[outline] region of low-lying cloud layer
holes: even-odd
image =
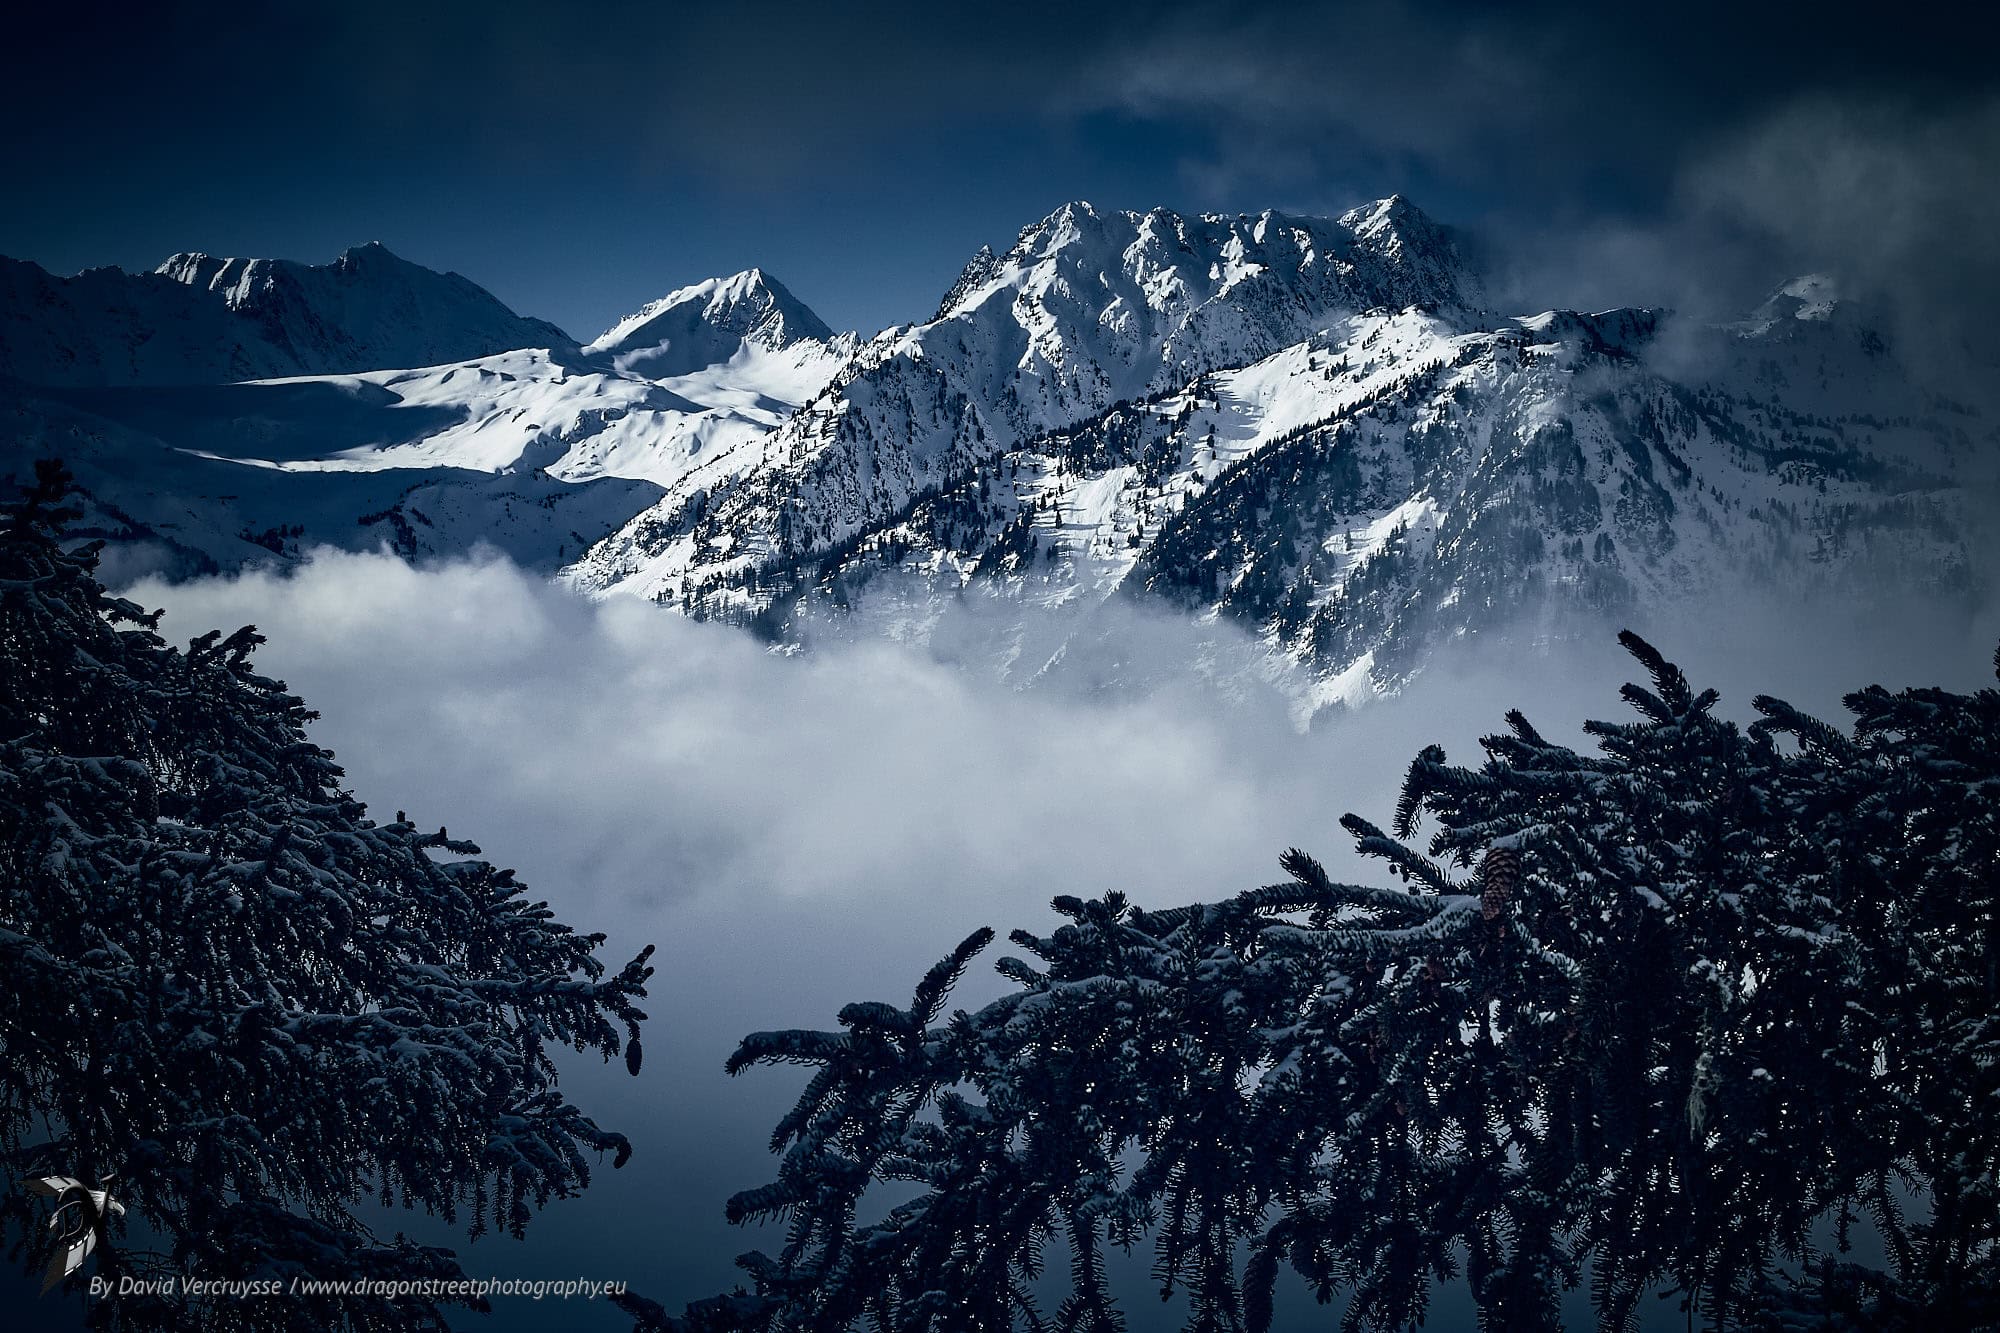
[[[1123,889],[1147,906],[1216,897],[1277,878],[1277,853],[1301,844],[1347,875],[1380,876],[1347,856],[1335,819],[1347,809],[1386,820],[1408,758],[1434,740],[1463,762],[1509,706],[1523,705],[1547,734],[1577,741],[1583,716],[1621,716],[1615,688],[1634,673],[1609,639],[1439,666],[1402,697],[1300,734],[1277,697],[1222,700],[1202,685],[1168,680],[1133,695],[1017,689],[890,644],[828,644],[804,656],[776,656],[746,635],[624,599],[590,603],[493,558],[416,570],[388,556],[323,553],[299,572],[130,589],[142,604],[165,605],[172,638],[254,622],[270,637],[258,661],[323,713],[312,734],[341,757],[353,787],[382,817],[396,809],[475,840],[552,902],[565,922],[610,933],[606,954],[620,961],[648,942],[661,947],[644,1076],[583,1062],[568,1075],[575,1098],[636,1143],[632,1163],[536,1223],[526,1244],[494,1239],[459,1247],[474,1275],[622,1278],[671,1305],[730,1286],[734,1254],[781,1238],[730,1230],[720,1217],[726,1195],[769,1178],[765,1138],[799,1081],[779,1071],[726,1080],[720,1065],[743,1033],[776,1026],[824,1026],[849,999],[905,997],[920,972],[976,926],[1048,928],[1050,895]],[[1830,710],[1840,691],[1875,677],[1972,685],[1989,678],[1975,638],[1862,617],[1781,623],[1774,612],[1715,609],[1701,625],[1642,626],[1741,717],[1757,688]],[[621,1328],[607,1306],[499,1300],[492,1328]],[[958,997],[969,1005],[998,992],[984,959]],[[1164,654],[1176,630],[1155,622],[1133,641]]]
[[[259,660],[327,715],[319,727],[361,792],[482,838],[502,830],[494,855],[537,860],[540,880],[588,887],[590,901],[616,910],[705,901],[877,901],[895,893],[1025,906],[1047,897],[1046,884],[1126,883],[1134,876],[1165,876],[1149,894],[1188,894],[1231,878],[1247,852],[1310,833],[1301,801],[1271,787],[1269,755],[1299,747],[1280,710],[1239,709],[1227,720],[1162,695],[1114,708],[1004,690],[889,645],[845,646],[792,659],[773,655],[744,633],[690,622],[635,600],[584,601],[498,560],[417,571],[389,557],[324,553],[294,579],[262,574],[173,588],[143,587],[134,595],[168,604],[175,633],[214,623],[255,621],[272,640]],[[1159,814],[1200,811],[1161,849]]]

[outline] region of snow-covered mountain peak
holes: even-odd
[[[1338,219],[1344,227],[1365,238],[1419,222],[1424,225],[1432,225],[1428,216],[1398,192],[1349,210]]]
[[[1823,273],[1808,273],[1794,278],[1782,285],[1759,308],[1754,317],[1757,321],[1787,319],[1823,321],[1830,319],[1843,299],[1839,284],[1833,276]]]
[[[1894,358],[1891,312],[1879,302],[1855,294],[1833,275],[1810,272],[1788,280],[1743,318],[1726,326],[1740,338],[1756,343],[1765,357],[1783,348],[1782,360],[1804,359],[1792,370],[1826,382],[1831,397],[1846,401],[1854,383],[1836,389],[1834,381],[1851,381],[1884,373],[1899,376],[1908,368],[1889,368],[1878,363]]]
[[[186,286],[207,287],[210,277],[225,261],[200,252],[177,252],[163,261],[154,269],[154,273]],[[89,272],[105,272],[105,269],[94,269]]]
[[[1357,248],[1382,268],[1384,285],[1415,294],[1415,303],[1436,307],[1477,307],[1483,299],[1483,288],[1478,271],[1461,236],[1453,229],[1442,225],[1398,193],[1351,210],[1341,216],[1338,223],[1353,234]]]
[[[1441,227],[1401,195],[1390,196],[1349,210],[1338,218],[1339,225],[1351,232],[1359,245],[1385,262],[1394,263],[1410,262],[1449,247]]]
[[[675,290],[620,321],[584,349],[589,356],[610,358],[620,371],[661,379],[691,373],[703,367],[728,360],[747,344],[775,353],[806,341],[833,342],[834,332],[775,278],[757,267],[726,277],[712,278]]]
[[[340,270],[356,273],[369,270],[381,271],[393,267],[420,267],[394,253],[381,240],[377,239],[344,249],[333,263]]]
[[[308,265],[286,260],[216,256],[201,252],[179,252],[162,261],[152,272],[187,287],[220,293],[234,310],[257,305],[258,293],[286,282],[327,285],[330,278],[349,288],[361,286],[410,288],[428,286],[453,289],[455,295],[493,299],[480,288],[454,273],[440,274],[395,255],[378,239],[345,249],[327,265]]]
[[[941,303],[935,321],[968,315],[993,298],[1022,305],[1026,323],[1059,325],[1078,315],[1120,337],[1135,335],[1139,323],[1159,323],[1139,340],[1187,352],[1189,324],[1325,321],[1347,311],[1376,305],[1464,311],[1480,305],[1480,282],[1457,236],[1397,195],[1332,218],[1293,216],[1272,209],[1254,214],[1184,214],[1161,206],[1146,212],[1103,210],[1082,199],[1065,204],[1023,230],[1003,255],[984,247],[972,257]],[[1217,363],[1212,355],[1194,353],[1171,377]],[[1233,345],[1246,331],[1231,328],[1229,356],[1247,350]],[[1277,346],[1249,334],[1265,351]]]

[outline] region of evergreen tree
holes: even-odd
[[[155,634],[157,616],[107,594],[95,577],[96,546],[64,550],[66,475],[45,463],[25,498],[0,510],[0,880],[0,1155],[9,1178],[0,1213],[13,1252],[40,1267],[44,1214],[15,1183],[43,1175],[112,1179],[112,1193],[161,1247],[153,1253],[115,1241],[98,1259],[104,1277],[451,1279],[463,1275],[451,1251],[374,1237],[355,1212],[368,1198],[518,1235],[537,1206],[589,1183],[589,1152],[630,1150],[558,1091],[555,1047],[623,1054],[636,1074],[649,950],[611,974],[596,957],[603,936],[575,933],[467,841],[367,819],[329,755],[305,738],[306,706],[250,667],[255,631],[205,635],[178,651]],[[122,1329],[442,1328],[438,1299],[244,1300],[112,1295],[90,1302],[94,1324]]]
[[[1624,687],[1636,721],[1588,724],[1595,754],[1548,742],[1516,712],[1477,768],[1453,767],[1435,746],[1415,758],[1389,832],[1349,815],[1345,827],[1396,883],[1339,884],[1302,851],[1282,857],[1287,880],[1216,903],[1145,912],[1119,894],[1054,900],[1067,923],[1046,938],[1018,930],[998,969],[1019,988],[977,1012],[942,1016],[949,986],[992,935],[976,932],[920,982],[910,1005],[849,1004],[837,1029],[750,1035],[729,1068],[787,1061],[816,1072],[774,1134],[778,1179],[733,1200],[731,1217],[788,1221],[782,1253],[744,1257],[757,1291],[668,1318],[657,1306],[628,1303],[643,1329],[980,1333],[1047,1328],[1101,1333],[1126,1326],[1105,1279],[1104,1248],[1149,1246],[1162,1294],[1184,1291],[1198,1333],[1270,1329],[1275,1287],[1287,1269],[1321,1300],[1346,1297],[1345,1329],[1400,1330],[1423,1318],[1434,1282],[1464,1280],[1488,1330],[1557,1330],[1563,1294],[1585,1280],[1603,1326],[1628,1328],[1643,1293],[1665,1288],[1716,1329],[2000,1327],[2000,903],[2000,692],[1860,691],[1849,734],[1760,696],[1756,725],[1739,729],[1651,647],[1623,635],[1651,682]],[[1051,1237],[1069,1250],[1070,1298],[1039,1310],[1030,1290]],[[1885,1237],[1889,1269],[1872,1271],[1844,1253],[1852,1220],[1866,1214]],[[867,1223],[869,1192],[886,1183],[915,1195]],[[1814,1239],[1830,1219],[1840,1242],[1828,1253]]]

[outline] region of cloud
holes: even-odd
[[[580,158],[601,166],[608,187],[623,173],[692,165],[728,178],[787,185],[869,164],[894,168],[918,138],[976,132],[966,151],[1097,111],[1191,121],[1215,131],[1202,160],[1216,169],[1257,158],[1267,145],[1325,146],[1313,159],[1359,177],[1410,160],[1486,186],[1665,182],[1687,145],[1811,90],[1836,90],[1862,79],[1891,90],[1958,89],[1991,83],[1977,43],[1938,41],[1933,25],[1874,23],[1865,44],[1831,11],[1808,20],[1720,5],[1684,4],[1669,23],[1642,9],[1530,3],[1499,8],[1453,0],[1223,4],[1208,0],[1075,6],[1037,0],[942,7],[900,0],[836,7],[779,0],[718,7],[605,2],[553,20],[540,6],[441,0],[418,9],[370,0],[225,14],[209,0],[165,0],[113,33],[59,10],[33,14],[3,95],[22,123],[36,123],[68,73],[33,53],[65,47],[88,59],[106,90],[48,129],[47,157],[120,150],[137,105],[175,98],[174,124],[138,127],[143,136],[248,137],[321,164],[327,136],[348,147],[349,168],[393,144],[427,172],[452,155],[513,172]],[[207,45],[183,41],[190,31],[220,34]]]
[[[1866,59],[1836,17],[1806,22],[1732,11],[1723,42],[1698,6],[1666,26],[1643,10],[1393,3],[1232,12],[1179,9],[1100,55],[1099,75],[1073,92],[1079,102],[1190,129],[1178,147],[1180,177],[1201,203],[1232,207],[1251,201],[1322,211],[1399,188],[1439,215],[1491,234],[1497,298],[1511,309],[1661,304],[1704,316],[1738,316],[1785,279],[1819,268],[1837,273],[1856,295],[1880,303],[1919,361],[1979,352],[2000,286],[2000,262],[1985,241],[2000,224],[2000,103],[1991,74],[1959,52],[1893,24],[1873,25]]]
[[[315,705],[358,787],[471,832],[531,829],[541,880],[598,885],[624,903],[659,903],[705,896],[864,901],[897,891],[929,896],[946,876],[977,898],[1028,911],[1051,883],[1110,885],[1135,872],[1166,879],[1151,892],[1185,894],[1232,881],[1251,851],[1266,864],[1297,804],[1271,791],[1261,752],[1300,745],[1280,709],[1224,717],[1175,707],[1166,693],[1125,706],[1086,707],[1052,694],[1017,694],[883,643],[841,646],[795,659],[770,655],[745,634],[687,621],[634,600],[582,601],[495,559],[417,571],[390,557],[325,552],[291,579],[267,574],[134,593],[170,606],[168,624],[184,634],[208,623],[254,620],[271,639],[262,661]],[[1162,849],[1156,811],[1204,809]],[[530,849],[501,841],[494,854],[513,858]]]
[[[1087,667],[1027,692],[910,647],[830,638],[806,655],[778,656],[737,630],[689,621],[635,600],[586,601],[491,556],[417,569],[385,555],[321,552],[298,572],[133,587],[126,595],[168,609],[163,628],[174,638],[255,622],[270,639],[257,659],[322,713],[311,734],[338,755],[356,792],[383,816],[396,809],[477,841],[577,927],[607,931],[609,957],[660,945],[644,1076],[573,1060],[564,1076],[578,1102],[635,1140],[633,1162],[535,1223],[526,1242],[454,1239],[447,1228],[398,1214],[389,1224],[459,1249],[473,1274],[624,1279],[671,1305],[729,1287],[735,1254],[782,1238],[723,1225],[726,1196],[770,1178],[766,1137],[801,1082],[785,1070],[725,1079],[720,1064],[747,1031],[831,1024],[838,1006],[858,998],[903,999],[924,969],[976,926],[1050,928],[1049,896],[1122,889],[1147,906],[1216,898],[1277,878],[1277,853],[1300,844],[1344,876],[1380,877],[1352,856],[1335,820],[1348,809],[1384,822],[1410,756],[1432,741],[1465,762],[1508,707],[1522,706],[1547,735],[1580,745],[1583,716],[1624,716],[1615,687],[1634,673],[1604,632],[1580,643],[1443,660],[1403,697],[1301,735],[1276,695],[1191,684],[1174,663],[1217,660],[1216,633],[1140,616],[1098,647],[1101,662],[1140,665],[1141,685],[1107,693]],[[1963,635],[1841,607],[1793,618],[1748,606],[1703,608],[1700,620],[1639,625],[1741,718],[1758,689],[1831,713],[1840,691],[1873,678],[1981,683],[1986,652]],[[492,1329],[623,1328],[604,1306],[496,1301]],[[976,612],[939,649],[973,666],[996,640]],[[990,960],[977,964],[958,995],[969,1006],[999,993]]]
[[[1262,164],[1305,149],[1334,174],[1436,179],[1452,190],[1505,200],[1512,209],[1657,205],[1666,198],[1680,168],[1773,109],[1810,96],[1956,95],[1993,86],[1983,63],[1911,25],[1875,24],[1865,51],[1835,14],[1801,22],[1796,16],[1697,3],[1680,7],[1670,23],[1641,9],[1529,3],[1501,8],[1442,0],[1384,0],[1378,3],[1170,7],[1098,52],[1098,76],[1071,94],[1144,117],[1187,117],[1213,129],[1205,165],[1255,178]]]
[[[1077,102],[1107,105],[1139,118],[1183,119],[1206,128],[1205,142],[1182,163],[1185,177],[1219,196],[1277,189],[1345,187],[1348,181],[1407,178],[1413,162],[1444,163],[1485,176],[1494,165],[1478,151],[1499,136],[1517,135],[1549,113],[1551,99],[1532,85],[1548,41],[1529,27],[1486,23],[1476,14],[1456,15],[1449,25],[1422,21],[1413,5],[1393,4],[1229,13],[1184,8],[1101,52],[1098,76],[1072,93]],[[1385,187],[1362,185],[1359,192],[1386,193]]]
[[[2000,303],[2000,259],[1991,242],[2000,229],[2000,98],[1936,109],[1901,101],[1807,100],[1788,106],[1713,153],[1690,173],[1683,188],[1689,208],[1759,236],[1799,267],[1832,272],[1856,295],[1883,306],[1917,367],[1942,361],[1990,374],[2000,356],[1993,320]]]
[[[1546,215],[1498,214],[1485,220],[1498,269],[1490,286],[1497,304],[1510,311],[1645,305],[1668,307],[1698,320],[1724,321],[1742,318],[1781,284],[1804,273],[1827,273],[1869,326],[1886,335],[1900,364],[1921,384],[2000,412],[2000,343],[1992,314],[2000,305],[2000,257],[1986,239],[2000,231],[2000,97],[1923,104],[1908,97],[1833,98],[1816,94],[1789,101],[1714,135],[1678,169],[1662,206],[1639,215],[1559,210]]]

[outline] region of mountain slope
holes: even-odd
[[[918,643],[964,630],[950,622],[968,593],[983,593],[984,656],[1027,680],[1091,637],[1094,611],[1140,600],[1237,627],[1291,675],[1302,714],[1397,688],[1446,643],[1527,625],[1547,634],[1586,616],[1650,614],[1758,583],[1796,595],[1972,595],[1990,575],[1976,556],[2000,433],[1966,410],[1913,389],[1860,317],[1809,303],[1732,327],[1677,329],[1671,378],[1650,357],[1663,323],[1654,311],[1554,312],[1481,330],[1417,309],[1365,313],[1244,367],[1215,373],[972,463],[831,548],[768,561],[685,587],[677,600],[691,613],[756,619],[772,634],[879,633]]]
[[[852,337],[819,336],[826,326],[771,278],[755,272],[699,284],[650,307],[654,315],[606,334],[595,353],[526,349],[418,368],[201,385],[43,387],[0,383],[0,411],[11,426],[0,450],[0,470],[26,477],[30,460],[53,450],[74,455],[72,466],[110,515],[102,530],[144,552],[143,563],[190,572],[294,555],[315,543],[367,547],[385,543],[411,556],[444,555],[482,543],[499,546],[523,564],[554,572],[673,485],[731,478],[758,458],[756,446],[831,376],[858,345]],[[647,378],[667,362],[646,356],[617,369],[626,353],[667,344],[671,328],[674,376]]]
[[[181,578],[295,561],[317,544],[360,550],[387,548],[411,560],[460,556],[488,546],[526,568],[551,573],[660,493],[648,482],[612,478],[565,483],[538,469],[486,472],[446,466],[330,471],[238,459],[175,445],[173,396],[211,390],[123,390],[125,395],[169,395],[133,424],[103,414],[89,398],[0,393],[0,484],[18,485],[36,458],[60,457],[82,485],[86,516],[73,535],[105,540],[104,566],[115,581],[152,573]],[[376,402],[347,403],[340,388],[311,381],[225,387],[287,399],[268,410],[331,422],[325,429],[348,429],[383,408]],[[182,409],[199,417],[211,410],[199,401]]]
[[[341,373],[459,361],[525,347],[574,352],[575,343],[552,324],[516,315],[484,289],[454,273],[440,273],[409,263],[376,243],[349,249],[328,265],[307,265],[284,260],[217,258],[194,253],[173,255],[150,274],[101,267],[64,279],[22,260],[0,259],[0,375],[40,386],[85,386],[205,384],[292,375]]]

